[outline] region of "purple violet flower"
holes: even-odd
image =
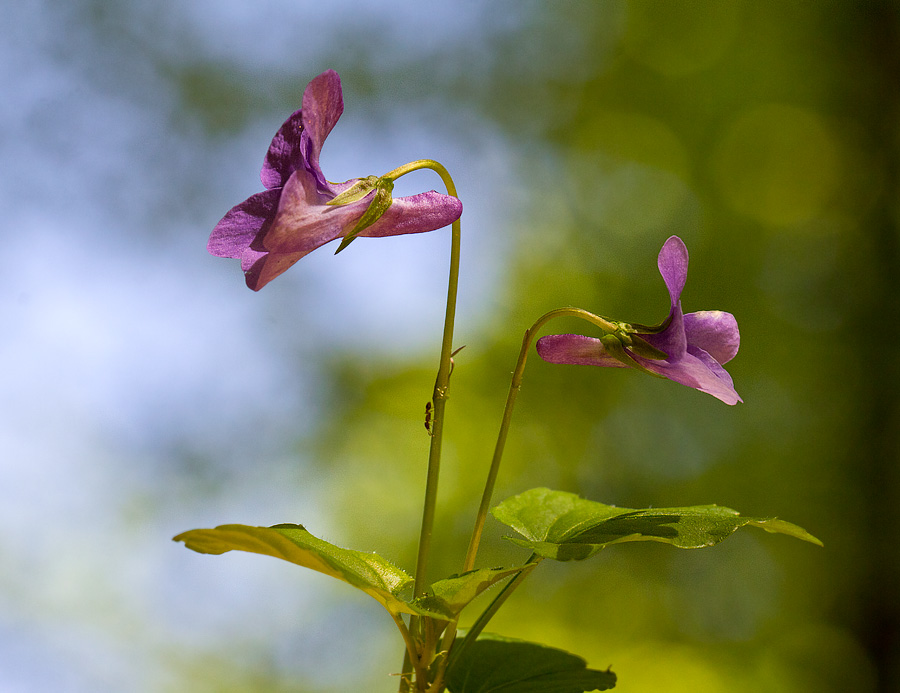
[[[656,328],[623,325],[623,332],[615,335],[620,344],[618,357],[609,351],[600,339],[570,334],[545,336],[538,340],[536,347],[541,358],[550,363],[639,368],[709,394],[732,406],[742,400],[735,390],[732,379],[722,366],[737,354],[740,338],[737,323],[733,315],[720,311],[704,311],[682,314],[680,296],[685,284],[688,266],[688,252],[682,240],[672,235],[664,244],[658,256],[658,267],[670,294],[671,306],[668,318]],[[646,346],[629,343],[636,337],[665,355],[664,359],[648,358]]]
[[[328,70],[312,80],[304,91],[301,109],[291,115],[275,135],[266,155],[260,176],[266,190],[252,196],[229,211],[216,226],[209,239],[208,251],[215,256],[240,259],[248,287],[256,291],[284,272],[309,252],[354,230],[361,217],[366,213],[377,191],[371,190],[359,199],[346,204],[326,204],[358,182],[356,178],[337,184],[326,181],[319,165],[319,157],[324,141],[344,111],[340,80],[336,71]],[[411,196],[395,198],[377,219],[357,233],[361,236],[378,237],[431,231],[446,226],[461,217],[462,205],[459,199],[432,191]]]

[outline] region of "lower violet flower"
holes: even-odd
[[[656,328],[620,323],[621,331],[600,339],[575,334],[549,335],[538,340],[536,347],[541,358],[550,363],[638,368],[709,394],[732,406],[742,400],[734,388],[732,378],[722,366],[737,354],[740,338],[737,323],[733,315],[720,311],[704,311],[682,314],[680,296],[685,284],[688,266],[688,252],[682,240],[675,235],[665,242],[658,256],[658,267],[670,294],[671,306],[667,319]]]
[[[291,115],[273,138],[261,171],[261,180],[266,189],[231,209],[216,226],[209,239],[208,250],[215,256],[240,259],[248,287],[257,291],[314,249],[347,234],[374,237],[425,232],[446,226],[460,217],[463,205],[457,198],[432,191],[372,204],[375,197],[391,187],[392,181],[385,179],[381,185],[370,184],[363,195],[350,196],[350,202],[328,204],[348,189],[359,189],[368,179],[353,179],[337,184],[326,181],[319,165],[319,157],[324,141],[343,112],[341,84],[337,72],[328,70],[312,80],[304,91],[301,109]],[[377,212],[363,219],[370,207],[377,207]]]

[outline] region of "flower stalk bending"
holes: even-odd
[[[447,298],[439,366],[431,401],[430,443],[425,495],[414,581],[414,594],[419,597],[425,592],[436,508],[445,410],[452,367],[453,337],[458,292],[461,234],[460,222],[458,218],[453,221],[451,228],[451,248]],[[393,179],[415,170],[427,168],[435,171],[442,178],[449,196],[455,198],[457,194],[456,188],[451,176],[444,166],[434,160],[420,160],[398,168],[383,177]],[[401,675],[400,692],[411,691],[409,677],[413,669],[417,671],[416,681],[420,687],[425,683],[422,664],[418,655],[407,648]],[[420,619],[412,615],[409,630],[414,639],[418,639]],[[422,656],[426,654],[423,647]]]
[[[455,196],[429,191],[407,197],[391,198],[392,175],[351,179],[342,183],[328,182],[320,167],[319,158],[325,140],[337,123],[344,109],[340,79],[335,71],[329,69],[312,80],[304,91],[301,108],[288,117],[274,137],[265,158],[260,175],[264,190],[232,208],[215,227],[209,239],[208,251],[216,256],[240,259],[247,286],[257,291],[287,270],[308,253],[338,238],[344,239],[338,250],[342,250],[357,236],[380,237],[431,231],[441,228],[458,219],[463,205]]]

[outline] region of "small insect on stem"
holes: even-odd
[[[433,400],[427,402],[425,406],[425,413],[424,426],[429,435],[434,435],[432,429],[433,404]],[[455,366],[453,357],[461,351],[465,346],[465,344],[452,352],[449,361],[449,371],[448,378],[452,373]],[[439,395],[443,396],[443,391],[439,392],[437,389],[437,381],[435,387],[435,396]]]

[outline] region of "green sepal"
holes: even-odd
[[[447,674],[447,688],[450,693],[577,693],[613,689],[616,683],[616,676],[612,671],[588,669],[586,660],[563,650],[535,643],[484,633],[453,663]],[[454,646],[460,646],[465,638],[460,638]]]
[[[325,204],[332,206],[341,206],[353,203],[362,199],[375,189],[379,179],[377,176],[370,176],[358,180],[348,188]]]
[[[335,253],[339,253],[349,245],[362,231],[371,226],[387,211],[393,202],[392,193],[394,182],[392,178],[378,178],[375,185],[373,198],[369,205],[352,230],[345,235]]]
[[[634,361],[632,355],[624,350],[625,347],[638,356],[651,360],[664,360],[668,358],[668,354],[654,347],[639,334],[655,334],[665,329],[671,321],[669,317],[662,325],[655,328],[618,321],[603,318],[607,321],[616,329],[603,336],[601,341],[612,356],[627,366],[634,367],[654,375],[659,375],[646,370]]]
[[[670,544],[680,548],[700,548],[717,544],[743,526],[759,527],[769,532],[784,534],[822,546],[821,542],[799,526],[774,518],[742,517],[736,510],[716,505],[646,509],[640,510],[611,506],[583,499],[574,494],[538,487],[506,500],[493,509],[492,513],[497,520],[517,531],[525,539],[506,537],[512,542],[542,557],[561,561],[583,560],[592,556],[608,545],[636,541],[656,541]]]
[[[649,360],[667,360],[668,354],[654,347],[635,333],[630,336],[629,350],[637,355]],[[654,373],[653,375],[659,375]]]
[[[640,366],[628,354],[625,350],[620,337],[616,334],[604,334],[600,339],[606,353],[625,365],[625,366],[639,368]]]
[[[473,570],[460,574],[452,576],[434,583],[429,587],[428,594],[412,601],[415,606],[430,613],[442,613],[447,621],[456,616],[474,599],[481,593],[501,580],[516,574],[534,564],[529,564],[514,568],[485,568]]]
[[[671,312],[664,321],[654,326],[649,326],[637,323],[629,323],[628,326],[630,332],[635,332],[645,334],[658,334],[666,330],[671,324],[673,317]]]
[[[655,377],[665,377],[649,370],[641,364],[636,361],[625,349],[623,342],[623,336],[619,334],[607,334],[599,338],[600,340],[607,354],[608,354],[626,366],[643,372]],[[634,337],[628,336],[626,338],[630,345],[634,342]],[[662,358],[667,358],[664,354]],[[652,348],[648,343],[648,347]]]
[[[174,537],[174,541],[183,541],[186,547],[200,553],[217,555],[233,550],[243,551],[276,557],[330,576],[347,583],[373,597],[392,614],[408,613],[442,618],[441,613],[432,613],[409,603],[399,594],[413,585],[413,578],[380,555],[340,548],[314,536],[301,525],[281,524],[269,528],[232,524],[209,529],[190,530]]]

